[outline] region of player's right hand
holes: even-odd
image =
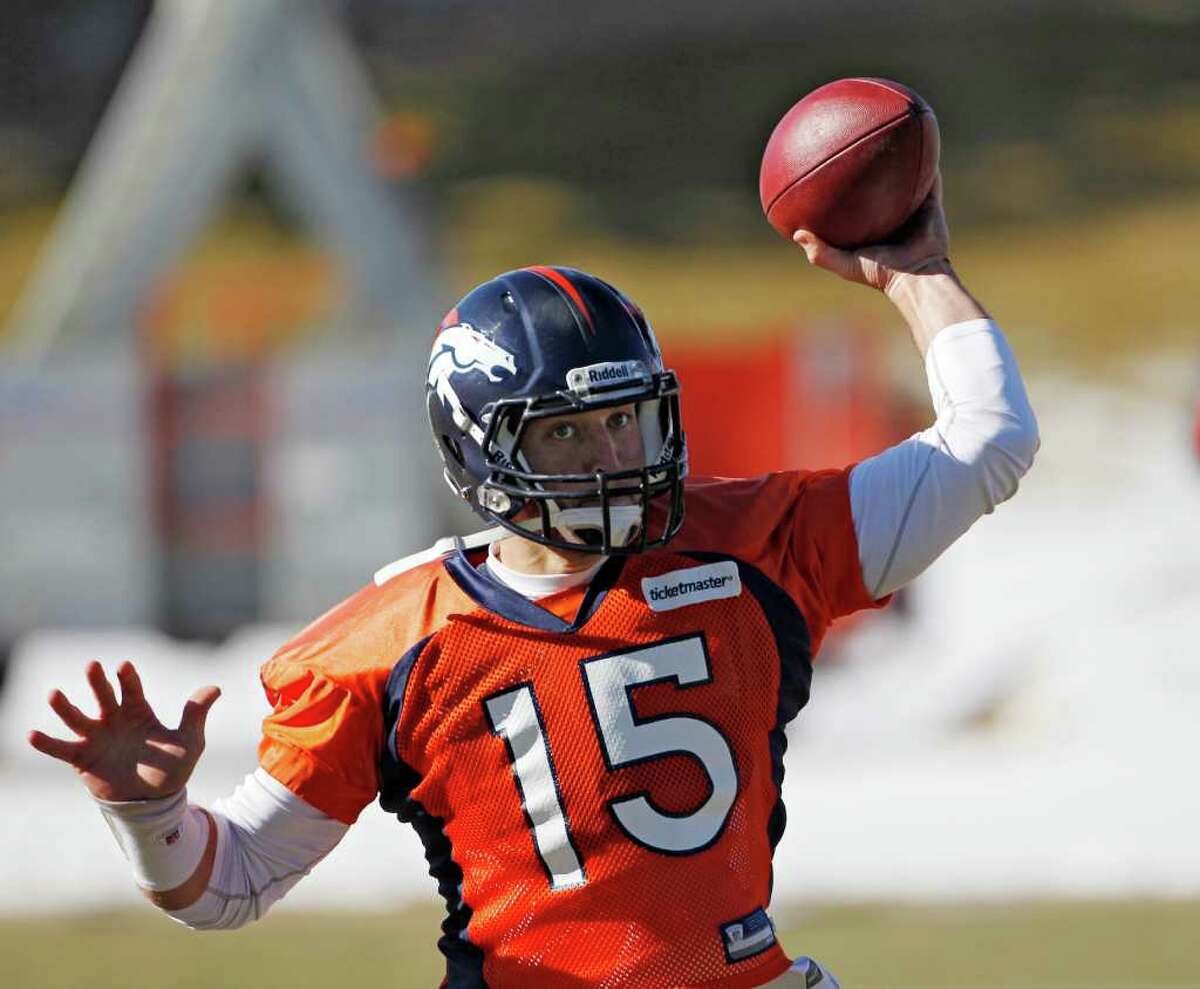
[[[55,738],[34,729],[27,735],[30,745],[42,753],[72,765],[93,797],[108,801],[149,800],[168,796],[184,788],[204,748],[204,726],[209,709],[220,695],[219,687],[207,686],[192,694],[184,708],[178,729],[165,728],[146,701],[139,676],[132,663],[125,662],[116,670],[121,689],[120,703],[99,662],[92,661],[85,671],[99,708],[99,718],[85,716],[58,688],[49,695],[49,704],[62,721],[79,739],[72,741]]]
[[[831,271],[846,280],[872,287],[890,296],[899,283],[915,274],[949,272],[949,231],[944,211],[942,178],[939,172],[925,201],[899,232],[900,239],[882,244],[865,246],[854,250],[842,250],[827,243],[811,231],[797,230],[793,237],[812,265]]]

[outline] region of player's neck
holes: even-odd
[[[595,553],[574,552],[543,545],[516,535],[499,540],[495,545],[496,555],[505,566],[520,573],[541,575],[571,573],[588,569],[596,565],[598,558]]]

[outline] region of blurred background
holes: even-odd
[[[360,975],[412,986],[436,983],[438,910],[415,836],[372,807],[333,855],[260,925],[236,935],[193,936],[141,904],[120,854],[70,772],[27,749],[25,731],[54,725],[44,697],[55,685],[84,700],[83,663],[136,660],[165,719],[203,682],[223,687],[192,795],[211,801],[252,769],[263,700],[255,671],[280,643],[391,560],[478,525],[446,496],[423,421],[423,370],[433,326],[453,301],[486,276],[529,263],[573,264],[614,282],[644,307],[681,378],[695,472],[733,474],[847,464],[923,427],[931,417],[922,367],[899,319],[874,295],[817,272],[761,218],[757,162],[774,122],[802,94],[837,76],[889,76],[916,88],[937,111],[956,267],[1013,341],[1042,427],[1043,451],[1016,499],[979,524],[887,612],[848,622],[831,639],[788,756],[789,829],[776,857],[775,912],[787,949],[820,957],[851,987],[1200,986],[1200,798],[1194,765],[1200,746],[1200,312],[1200,4],[1187,0],[684,2],[505,0],[9,0],[0,14],[0,869],[0,980],[6,986],[138,986],[150,970],[157,985],[319,985]]]

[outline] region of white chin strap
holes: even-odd
[[[602,509],[594,506],[560,509],[554,501],[549,501],[550,525],[561,533],[566,540],[584,545],[589,545],[579,534],[579,530],[592,530],[602,537],[604,520]],[[634,505],[610,505],[608,511],[610,526],[610,544],[614,546],[624,546],[629,544],[640,530],[642,521],[641,507]],[[540,520],[532,519],[521,523],[523,527],[535,530],[540,529]]]

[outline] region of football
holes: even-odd
[[[912,215],[931,190],[938,168],[941,140],[932,108],[914,91],[895,81],[873,78],[847,78],[828,83],[805,96],[782,117],[769,138],[762,158],[759,187],[762,208],[770,224],[789,240],[797,229],[808,229],[835,246],[849,249],[886,240]]]

